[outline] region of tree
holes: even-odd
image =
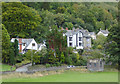
[[[113,65],[119,64],[117,63],[120,63],[120,57],[119,59],[120,51],[120,41],[119,43],[120,39],[120,34],[119,30],[120,32],[120,27],[117,25],[119,24],[115,25],[109,30],[110,32],[108,36],[107,42],[108,42],[106,45],[106,52],[107,52],[109,56],[108,59],[113,59],[110,61],[114,64]]]
[[[14,44],[14,49],[15,57],[17,57],[19,53],[18,44],[18,40],[16,38]]]
[[[15,51],[14,47],[14,43],[11,43],[10,50],[10,64],[15,65],[16,61],[15,54],[14,49]]]
[[[5,63],[9,63],[9,62],[10,56],[9,58],[10,50],[10,37],[4,25],[2,25],[2,62]]]
[[[62,51],[61,56],[60,62],[62,63],[66,62],[65,61],[64,53]]]
[[[34,29],[36,28],[39,23],[40,25],[41,19],[41,18],[37,11],[33,9],[28,7],[28,6],[21,4],[23,3],[17,2],[13,2],[9,3],[2,3],[2,21],[8,31],[8,33],[9,33],[11,37],[17,37],[17,36],[21,37],[25,37],[29,36],[32,32],[28,31]]]
[[[58,13],[64,13],[66,11],[65,7],[58,7],[56,11]]]
[[[93,43],[94,47],[99,48],[100,45],[103,50],[107,40],[107,36],[106,38],[105,36],[101,34],[102,35],[97,35],[96,39],[97,38],[96,40],[93,40]]]
[[[90,59],[96,59],[99,58],[97,59],[103,58],[104,55],[98,50],[95,50],[90,52],[91,56]]]
[[[74,25],[70,22],[66,22],[64,23],[66,27],[70,30],[72,30],[73,26]]]

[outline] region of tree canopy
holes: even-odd
[[[32,30],[36,28],[38,24],[39,25],[41,21],[41,20],[40,16],[36,10],[34,10],[34,9],[22,4],[23,3],[17,2],[13,2],[9,3],[2,3],[2,11],[3,9],[2,14],[2,21],[8,31],[8,33],[9,33],[11,37],[17,37],[17,36],[21,37],[25,37],[30,35],[32,33],[28,30]]]

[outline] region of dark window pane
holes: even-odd
[[[72,37],[69,37],[69,41],[72,41]]]
[[[96,63],[94,63],[94,67],[96,67]]]
[[[83,38],[79,37],[79,41],[82,41],[82,39]]]
[[[81,42],[80,44],[79,42],[79,46],[82,46]]]
[[[35,43],[32,43],[32,46],[35,46]]]
[[[70,46],[72,46],[72,43],[69,43]]]

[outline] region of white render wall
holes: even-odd
[[[76,35],[78,34],[70,35],[72,36],[67,36],[67,46],[70,47],[70,46],[69,43],[72,43],[72,46],[71,47],[76,47],[76,50],[77,49],[83,49],[83,40],[82,38],[82,41],[79,41],[79,37],[83,38],[83,34],[80,32],[79,31],[78,36],[76,40]],[[69,37],[72,37],[72,41],[69,41]],[[78,43],[78,47],[77,48],[76,46],[76,42],[78,39],[77,45]],[[80,44],[81,42],[82,46],[79,46],[79,42]]]
[[[26,49],[29,49],[38,50],[38,46],[35,40],[33,39]],[[32,46],[33,43],[35,43],[35,46]]]

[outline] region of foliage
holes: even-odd
[[[14,49],[15,57],[17,57],[19,53],[18,45],[18,41],[19,40],[15,39],[14,44]]]
[[[98,48],[98,49],[101,48],[103,49],[106,43],[107,39],[107,37],[106,37],[101,34],[102,35],[97,35],[96,40],[93,40],[93,47]]]
[[[80,50],[77,50],[79,54],[79,55],[83,55],[81,54],[85,51],[82,49],[78,49]]]
[[[49,68],[51,65],[50,64],[46,64],[46,68]]]
[[[32,61],[28,60],[25,60],[20,63],[17,63],[15,64],[16,68],[17,68],[30,63]]]
[[[95,51],[91,51],[90,54],[92,56],[91,59],[103,58],[104,54],[103,56],[103,52],[102,54],[100,50],[93,50]]]
[[[63,63],[64,63],[65,59],[64,54],[62,51],[61,55],[60,59],[61,57],[60,62]]]
[[[53,64],[56,63],[56,59],[57,60],[55,56],[55,52],[51,50],[49,50],[48,55],[48,62],[49,64]]]
[[[11,44],[10,48],[11,46],[10,51],[10,64],[15,65],[16,61],[14,49],[14,43],[11,43]]]
[[[111,61],[113,65],[115,65],[119,63],[120,63],[119,54],[120,56],[120,43],[119,42],[120,38],[120,34],[119,30],[120,32],[120,27],[118,25],[114,25],[109,31],[110,31],[110,33],[107,40],[108,42],[108,44],[106,44],[106,51],[107,55],[109,55],[108,59],[110,59],[110,63]]]
[[[9,57],[10,49],[10,37],[4,25],[2,25],[2,62],[5,63],[9,63],[9,62],[10,57],[9,59],[10,55]]]
[[[39,23],[40,25],[41,19],[37,11],[27,6],[22,4],[23,3],[17,2],[12,2],[10,3],[2,3],[2,11],[3,9],[2,14],[2,21],[9,33],[11,37],[15,37],[17,36],[22,37],[26,37],[30,35],[32,33],[27,30],[29,30],[33,29],[32,30],[36,28]]]

